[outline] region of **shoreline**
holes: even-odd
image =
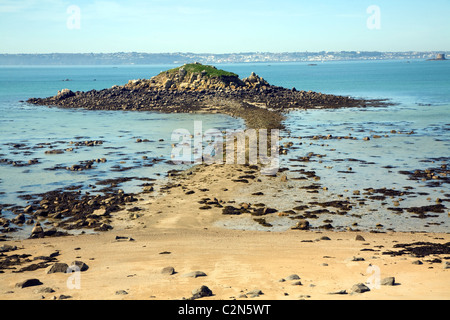
[[[450,293],[447,289],[450,276],[446,258],[450,258],[450,234],[444,233],[401,232],[333,231],[322,229],[297,230],[291,229],[283,232],[231,230],[218,226],[217,222],[230,221],[242,215],[222,214],[226,204],[237,205],[232,201],[241,194],[244,183],[231,182],[249,166],[215,165],[199,165],[170,178],[169,185],[162,184],[152,192],[139,195],[139,200],[110,215],[112,230],[91,234],[0,242],[3,249],[9,246],[17,249],[3,252],[2,262],[6,261],[5,257],[15,255],[18,263],[1,270],[0,299],[55,299],[64,298],[86,300],[121,299],[177,300],[191,297],[191,291],[205,285],[213,292],[213,296],[201,299],[234,300],[282,300],[301,299],[338,300],[381,299],[449,299]],[[78,278],[70,278],[74,274],[58,273],[47,273],[56,262],[69,264],[73,261],[81,261],[89,267],[80,273]],[[369,292],[353,293],[354,284],[372,282],[375,270],[381,281],[388,277],[395,277],[395,285],[374,286]],[[16,284],[27,279],[39,279],[41,285],[19,289]],[[80,289],[68,286],[68,280],[79,280]],[[292,274],[298,274],[300,283],[285,279]],[[174,267],[174,274],[161,274],[165,267]],[[195,271],[202,271],[207,276],[193,277],[188,275]],[[393,255],[401,250],[413,248],[420,250]],[[421,251],[421,243],[432,243],[431,247]],[[138,206],[139,211],[131,213],[125,209]],[[260,290],[264,294],[254,295],[251,291]],[[367,269],[372,265],[379,269]],[[269,179],[280,180],[278,176]]]
[[[0,299],[73,299],[77,300],[130,299],[173,300],[194,298],[192,291],[203,285],[212,290],[213,295],[201,298],[226,300],[241,299],[285,300],[298,299],[326,300],[449,299],[447,286],[449,282],[450,234],[446,233],[392,231],[376,224],[366,230],[356,223],[339,225],[329,219],[318,219],[322,213],[345,217],[357,201],[361,202],[360,195],[339,199],[323,194],[321,199],[317,197],[318,190],[326,190],[313,170],[280,168],[275,175],[262,175],[258,166],[222,164],[202,165],[168,173],[168,181],[149,181],[141,194],[127,194],[110,185],[105,196],[65,201],[62,193],[55,193],[39,204],[45,223],[42,229],[35,231],[32,239],[0,241],[0,267]],[[195,106],[195,112],[225,112],[251,119],[257,109],[261,118],[251,122],[246,121],[247,128],[280,128],[281,118],[271,118],[280,111],[263,108],[256,102],[236,105],[233,99],[225,103],[226,108],[213,108],[208,104]],[[112,88],[106,93],[102,91],[85,93],[110,98],[119,92],[125,92],[125,98],[134,90],[144,93],[134,86],[143,84],[139,81],[130,84],[133,88]],[[76,96],[85,98],[84,94],[65,91],[37,104],[47,104],[50,100],[69,104]],[[66,222],[68,230],[89,227],[92,232],[55,237],[55,226],[62,227]],[[378,201],[392,195],[399,196],[400,192],[388,189],[372,190],[362,198],[373,196]],[[73,274],[63,273],[74,261],[83,271]],[[168,90],[166,98],[184,101],[183,94]],[[295,90],[280,89],[284,95],[306,94]],[[78,213],[61,221],[61,211],[70,213],[74,210]],[[309,161],[311,157],[323,155],[311,153],[298,161]],[[34,279],[31,287],[22,288],[26,279]],[[279,89],[270,88],[264,94],[272,94]],[[240,97],[241,92],[230,91],[226,93]],[[330,136],[317,136],[317,140],[335,138]],[[192,92],[193,100],[204,92]],[[279,150],[288,152],[289,143]],[[442,211],[442,204],[431,209]],[[288,277],[297,274],[299,279]]]

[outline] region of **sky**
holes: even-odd
[[[145,52],[149,53],[182,52],[206,53],[337,51],[450,51],[450,0],[307,0],[220,0],[67,0],[0,0],[0,53],[72,53]]]

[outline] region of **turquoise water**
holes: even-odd
[[[321,178],[321,183],[329,188],[329,194],[364,188],[393,187],[399,188],[412,185],[406,176],[398,174],[399,170],[424,169],[434,158],[440,164],[450,162],[450,61],[414,61],[395,61],[326,62],[311,66],[306,63],[250,64],[229,64],[216,66],[237,73],[242,78],[255,72],[273,84],[285,87],[358,97],[389,99],[398,104],[387,108],[299,111],[291,112],[286,120],[287,130],[282,132],[283,142],[294,141],[297,146],[281,159],[283,166],[296,166],[297,162],[291,160],[311,152],[328,155],[319,162],[304,164],[307,170],[314,169]],[[40,193],[74,185],[89,186],[99,180],[124,177],[139,177],[160,178],[165,176],[168,170],[185,168],[169,164],[172,143],[170,137],[173,129],[184,128],[193,132],[194,120],[202,121],[204,130],[211,128],[223,129],[244,127],[241,120],[222,115],[164,114],[143,112],[69,110],[28,105],[25,101],[31,97],[47,97],[66,87],[74,91],[109,88],[114,85],[123,85],[131,79],[148,78],[174,66],[60,66],[0,67],[0,159],[15,161],[20,165],[0,163],[0,203],[25,205],[22,195]],[[434,199],[450,193],[447,184],[435,189],[418,184],[413,188],[426,187],[428,196],[405,200],[416,205],[430,204],[428,197]],[[418,223],[416,219],[393,219],[389,216],[385,225],[406,230],[423,230],[423,222]],[[106,157],[107,162],[94,164],[93,169],[77,172],[61,169],[84,161]],[[448,231],[449,219],[447,214],[435,218],[436,223],[426,227],[428,231]],[[336,136],[352,135],[359,140],[339,140],[315,141],[307,137],[329,134]],[[137,180],[124,186],[129,192],[139,192],[142,181]],[[74,145],[85,140],[100,140],[102,144],[91,147]],[[383,139],[373,139],[362,145],[362,138],[374,134],[382,135]],[[65,150],[69,148],[73,151],[50,155],[44,152],[53,149]],[[340,174],[351,165],[356,174]],[[414,134],[391,134],[391,129],[405,133],[413,130]],[[382,220],[389,215],[386,211],[377,217]],[[30,161],[37,160],[35,164],[22,166]],[[3,208],[3,214],[8,216],[8,210]],[[138,144],[137,139],[148,139]],[[359,159],[351,163],[346,159]],[[334,167],[332,175],[328,167]],[[369,220],[367,227],[372,227]]]

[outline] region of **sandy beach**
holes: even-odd
[[[18,263],[1,269],[0,300],[40,299],[111,300],[119,299],[174,300],[191,298],[194,290],[206,285],[212,292],[212,296],[203,297],[202,300],[295,300],[299,299],[318,300],[360,300],[449,299],[448,245],[438,247],[450,241],[450,235],[419,232],[379,232],[359,231],[355,228],[344,231],[330,231],[313,226],[307,230],[289,229],[275,232],[261,226],[252,230],[241,230],[232,227],[259,218],[249,214],[224,215],[223,211],[226,204],[237,206],[236,199],[248,198],[248,204],[238,202],[242,208],[260,202],[258,196],[252,196],[258,187],[261,193],[275,195],[274,189],[299,189],[288,184],[280,171],[276,177],[260,176],[255,169],[256,183],[243,183],[236,180],[248,166],[222,165],[198,166],[155,184],[154,191],[139,195],[139,200],[112,215],[110,231],[67,236],[0,242],[2,261],[13,255]],[[73,261],[81,261],[87,266],[87,270],[71,273],[48,273],[54,265],[64,263],[70,266]],[[18,284],[29,279],[38,279],[37,285],[22,288]],[[364,284],[369,291],[358,293],[355,284]],[[280,212],[264,215],[268,222],[270,216],[283,216]],[[392,255],[402,250],[404,254]],[[140,210],[126,210],[134,207]]]

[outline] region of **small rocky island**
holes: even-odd
[[[301,91],[294,88],[290,89],[272,85],[262,78],[254,73],[241,80],[238,75],[212,66],[193,63],[165,71],[149,79],[131,80],[123,86],[116,85],[108,89],[83,92],[79,91],[74,92],[68,89],[61,90],[55,96],[46,98],[31,98],[26,102],[38,105],[56,106],[66,108],[81,108],[93,110],[119,110],[175,112],[197,112],[222,113],[237,117],[243,118],[248,128],[282,128],[283,112],[295,109],[359,107],[386,105],[386,101],[374,100],[356,99],[349,97],[326,94],[310,91]]]
[[[426,60],[429,61],[437,61],[448,60],[447,58],[446,60],[445,54],[441,53],[442,54],[438,54],[437,53],[436,58]]]

